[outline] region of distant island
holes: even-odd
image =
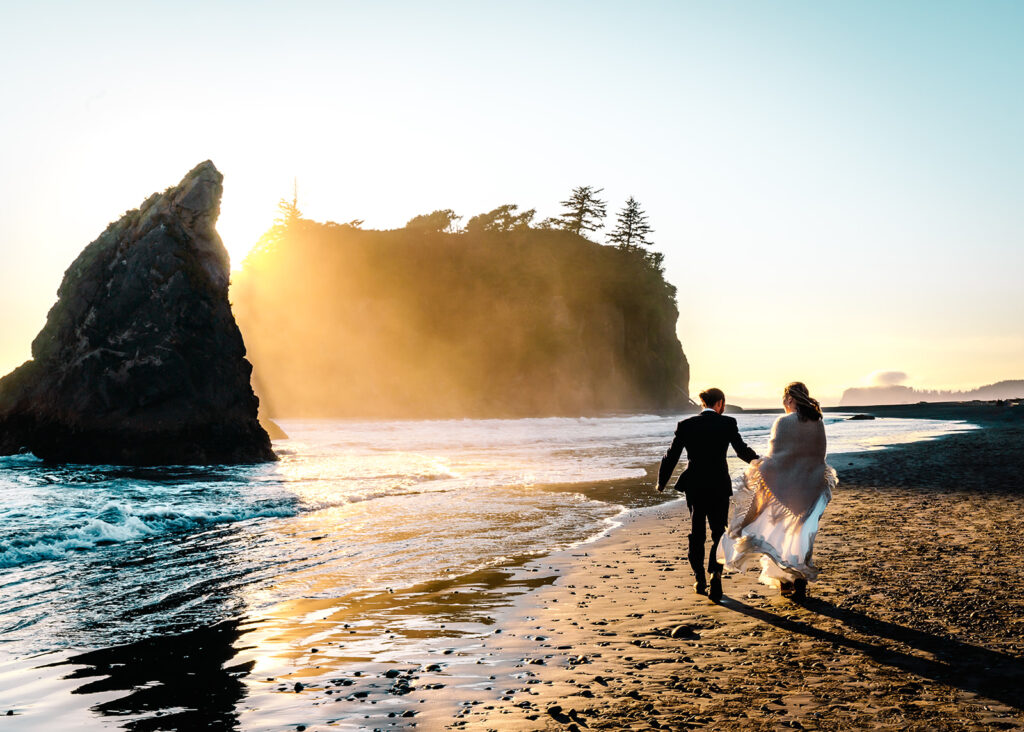
[[[845,390],[840,401],[840,407],[849,407],[894,404],[912,404],[920,402],[948,402],[982,400],[997,400],[1018,399],[1024,396],[1024,380],[1006,380],[967,391],[922,390],[903,385],[885,385],[851,388]]]
[[[604,209],[593,188],[576,188],[563,217],[532,224],[533,213],[509,204],[471,218],[463,228],[450,209],[415,217],[399,230],[366,230],[360,221],[319,223],[303,217],[295,201],[281,203],[281,217],[235,273],[231,290],[232,305],[254,367],[253,382],[266,413],[276,417],[413,418],[579,416],[621,411],[677,409],[688,405],[689,366],[675,332],[678,315],[674,287],[664,280],[660,254],[648,249],[646,217],[631,198],[604,246],[585,237],[597,228]]]

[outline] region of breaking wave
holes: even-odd
[[[0,540],[0,568],[9,568],[37,561],[59,559],[100,547],[170,534],[191,533],[217,524],[258,518],[294,516],[297,511],[295,501],[282,501],[274,503],[233,509],[222,508],[194,509],[166,506],[135,507],[124,503],[109,502],[102,507],[96,516],[82,520],[62,530],[41,533],[14,529],[4,540]]]

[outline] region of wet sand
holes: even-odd
[[[1017,479],[1024,467],[1024,425],[1019,408],[974,414],[985,429],[859,456],[832,456],[842,482],[825,514],[815,551],[822,576],[799,605],[756,583],[756,573],[727,576],[721,605],[693,593],[685,556],[687,508],[679,501],[636,509],[602,539],[571,550],[393,592],[320,600],[297,600],[262,615],[183,634],[65,658],[38,657],[2,671],[11,691],[0,696],[5,729],[109,728],[114,725],[136,730],[207,729],[566,729],[1024,729],[1024,538],[1020,529],[1024,498]]]

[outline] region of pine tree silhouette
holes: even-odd
[[[285,199],[280,199],[278,206],[279,216],[274,222],[287,227],[295,224],[298,220],[303,218],[302,213],[298,208],[297,199],[297,179],[293,179],[293,197],[290,202]]]
[[[634,251],[644,247],[648,247],[652,244],[647,237],[654,231],[648,224],[648,218],[634,198],[630,196],[623,209],[619,212],[615,229],[608,234],[608,241],[627,251]]]
[[[596,189],[591,186],[581,186],[573,189],[572,194],[569,199],[560,203],[567,209],[559,216],[558,223],[559,227],[582,236],[587,232],[595,231],[603,227],[603,220],[606,215],[606,202],[596,196],[602,192],[603,188]]]

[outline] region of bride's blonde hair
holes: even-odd
[[[820,406],[818,401],[810,397],[808,387],[801,382],[793,382],[785,386],[784,395],[793,398],[797,407],[797,412],[801,420],[821,420],[823,417]]]

